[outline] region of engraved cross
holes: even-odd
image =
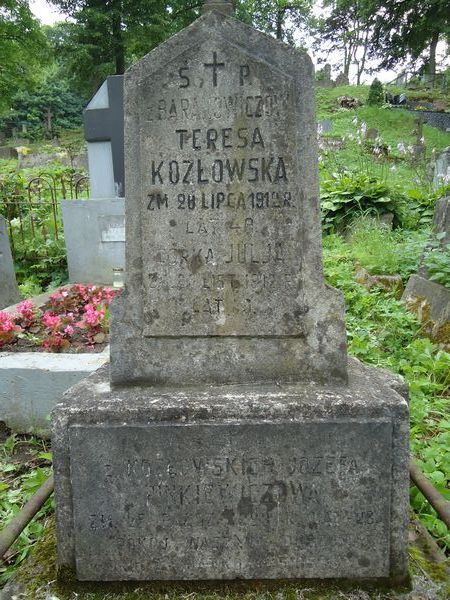
[[[215,50],[213,53],[213,62],[211,63],[204,63],[204,67],[207,68],[212,68],[213,70],[213,86],[217,88],[217,71],[219,67],[221,68],[225,67],[225,63],[221,63],[217,62],[217,53]]]

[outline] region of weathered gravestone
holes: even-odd
[[[325,119],[318,122],[318,134],[320,135],[325,133],[329,133],[332,131],[333,127],[333,121],[329,119]]]
[[[126,289],[112,308],[111,384],[104,370],[72,389],[53,413],[53,437],[59,564],[72,566],[81,580],[191,580],[343,578],[402,579],[406,573],[406,537],[408,517],[408,409],[401,383],[384,372],[347,360],[342,294],[324,284],[322,268],[313,72],[309,57],[231,18],[229,2],[208,2],[204,16],[153,51],[126,73],[125,81],[126,247]]]
[[[6,221],[3,216],[0,215],[0,309],[7,307],[20,301],[20,296],[16,280],[14,266],[9,241]]]
[[[123,197],[125,191],[124,158],[123,99],[123,75],[108,77],[88,104],[84,113],[84,128],[88,151],[90,194],[90,200],[62,200],[62,208],[69,275],[69,281],[112,284],[114,269],[123,269],[125,261],[125,210]]]
[[[417,314],[425,331],[433,341],[443,344],[446,348],[450,350],[450,289],[430,279],[430,275],[424,260],[417,274],[411,275],[402,297],[409,307]],[[438,240],[438,246],[434,251],[444,250],[450,243],[450,197],[445,197],[438,200],[434,213],[432,227],[435,240]]]
[[[441,187],[450,183],[450,146],[436,158],[434,165],[434,169],[433,186],[435,190]]]

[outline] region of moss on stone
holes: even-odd
[[[438,322],[434,324],[432,331],[432,337],[433,341],[440,344],[444,344],[446,346],[450,345],[450,321],[445,321],[443,322]]]
[[[33,598],[33,595],[41,588],[45,588],[50,581],[55,581],[56,577],[56,540],[54,519],[49,519],[47,526],[43,535],[35,545],[31,555],[17,571],[14,580],[19,587],[25,589],[27,593],[26,598]]]

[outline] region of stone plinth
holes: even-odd
[[[53,443],[57,509],[59,564],[74,567],[79,580],[201,580],[326,578],[401,579],[406,575],[406,538],[408,515],[408,409],[401,383],[385,372],[351,361],[349,385],[323,385],[209,386],[181,390],[142,387],[111,389],[107,370],[101,370],[69,391],[53,413]]]

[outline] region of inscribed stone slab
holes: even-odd
[[[336,577],[388,577],[390,562],[390,531],[392,423],[386,419],[359,420],[346,418],[312,422],[208,424],[91,425],[70,427],[70,446],[77,576],[82,580],[132,580]]]
[[[20,301],[20,296],[16,280],[13,260],[12,258],[6,222],[3,216],[0,215],[0,309],[5,308]]]
[[[313,377],[346,379],[345,333],[341,295],[324,284],[322,268],[313,72],[309,57],[263,35],[233,19],[212,11],[145,57],[125,75],[125,146],[127,187],[126,218],[127,225],[126,292],[112,311],[112,379],[117,383],[137,381],[190,383],[193,373],[183,356],[188,353],[198,359],[195,371],[196,382],[271,381],[281,377],[296,381]],[[210,356],[217,356],[216,365],[211,364]]]

